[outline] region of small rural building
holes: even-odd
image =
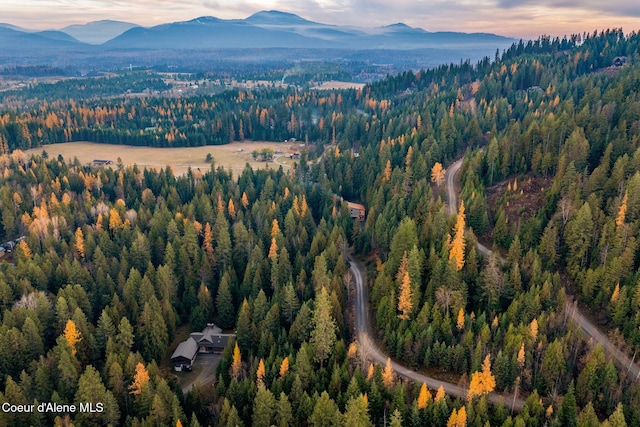
[[[613,66],[616,67],[620,67],[626,64],[627,60],[627,57],[625,56],[618,56],[620,57],[615,57],[612,63]]]
[[[114,161],[110,160],[98,159],[94,159],[92,162],[94,166],[99,166],[112,165]]]
[[[185,367],[190,367],[195,360],[198,354],[217,353],[222,353],[232,338],[235,339],[236,334],[224,334],[220,328],[211,322],[202,332],[193,332],[187,340],[179,344],[171,357],[172,363],[176,371],[180,371]]]
[[[292,159],[300,159],[301,154],[300,153],[299,151],[291,151],[289,154],[289,158]]]
[[[171,357],[172,363],[176,371],[182,371],[183,367],[190,367],[195,360],[198,352],[198,346],[195,340],[191,337],[188,339],[180,343],[174,352]]]
[[[348,202],[347,202],[351,217],[351,218],[356,219],[356,218],[362,221],[365,219],[366,210],[364,206],[364,205],[356,203]]]

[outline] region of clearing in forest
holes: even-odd
[[[162,168],[168,165],[172,167],[173,173],[177,175],[185,173],[189,167],[193,169],[209,170],[211,164],[205,160],[209,152],[212,156],[216,167],[222,166],[226,169],[231,169],[235,172],[242,171],[248,162],[253,169],[266,168],[277,168],[281,166],[286,170],[292,165],[292,161],[289,157],[290,150],[301,150],[297,143],[285,142],[270,142],[260,141],[254,142],[244,141],[221,145],[213,145],[197,147],[177,147],[173,148],[123,145],[88,142],[75,142],[51,144],[25,151],[25,155],[40,154],[45,149],[51,159],[61,155],[66,160],[72,160],[75,156],[83,164],[90,163],[97,159],[104,160],[111,160],[115,166],[117,159],[121,159],[124,165],[131,165],[136,164],[140,167],[155,168]],[[275,153],[272,161],[267,162],[253,159],[252,151],[270,147]]]

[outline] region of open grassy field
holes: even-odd
[[[250,142],[244,141],[225,145],[177,148],[166,148],[133,146],[106,144],[87,142],[76,142],[53,144],[25,151],[25,155],[39,154],[45,149],[51,158],[60,155],[66,160],[72,160],[76,156],[82,164],[89,163],[96,159],[112,160],[115,164],[119,157],[126,166],[136,164],[140,167],[159,168],[169,165],[176,175],[185,173],[190,166],[193,170],[199,168],[204,171],[210,169],[210,164],[205,161],[207,153],[211,153],[216,166],[222,166],[226,169],[231,169],[235,172],[243,170],[247,162],[255,169],[262,168],[278,168],[281,164],[286,171],[292,163],[288,156],[290,149],[300,150],[299,145],[288,142],[279,143],[273,142]],[[263,148],[271,148],[281,153],[274,155],[274,161],[270,162],[254,161],[251,154],[253,150],[259,150]]]

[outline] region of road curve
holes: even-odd
[[[567,314],[570,319],[584,331],[587,336],[591,339],[593,344],[597,343],[601,343],[606,353],[613,357],[614,361],[618,368],[624,371],[628,371],[630,379],[637,382],[640,381],[640,367],[623,352],[617,347],[592,323],[581,313],[577,304],[571,301],[567,301],[565,308]],[[456,214],[458,205],[457,198],[457,191],[455,183],[455,177],[461,167],[463,159],[461,158],[450,165],[446,172],[446,181],[448,202],[448,210],[450,215]],[[491,250],[479,242],[477,245],[479,252],[486,256],[490,254]],[[507,261],[500,255],[500,260],[503,264]]]
[[[355,284],[355,326],[357,339],[361,350],[365,351],[367,359],[385,366],[388,356],[376,344],[375,340],[371,338],[367,292],[365,284],[365,271],[362,265],[353,258],[349,256],[350,268]],[[429,389],[435,391],[442,387],[448,395],[465,399],[467,395],[467,389],[455,384],[442,381],[421,374],[399,363],[392,361],[393,370],[400,376],[421,383],[426,383]],[[514,395],[503,395],[496,393],[491,393],[487,396],[490,403],[500,404],[519,412],[523,407],[525,402],[521,399],[514,399]]]

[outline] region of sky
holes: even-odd
[[[294,13],[310,20],[331,24],[373,27],[401,22],[430,31],[488,32],[519,38],[535,38],[542,34],[557,36],[574,33],[591,32],[596,29],[621,28],[626,32],[640,31],[640,1],[635,0],[388,0],[141,0],[0,0],[0,21],[32,29],[58,29],[70,24],[76,24],[105,19],[121,20],[147,26],[191,19],[202,16],[213,16],[225,19],[244,18],[258,11],[273,9]]]

